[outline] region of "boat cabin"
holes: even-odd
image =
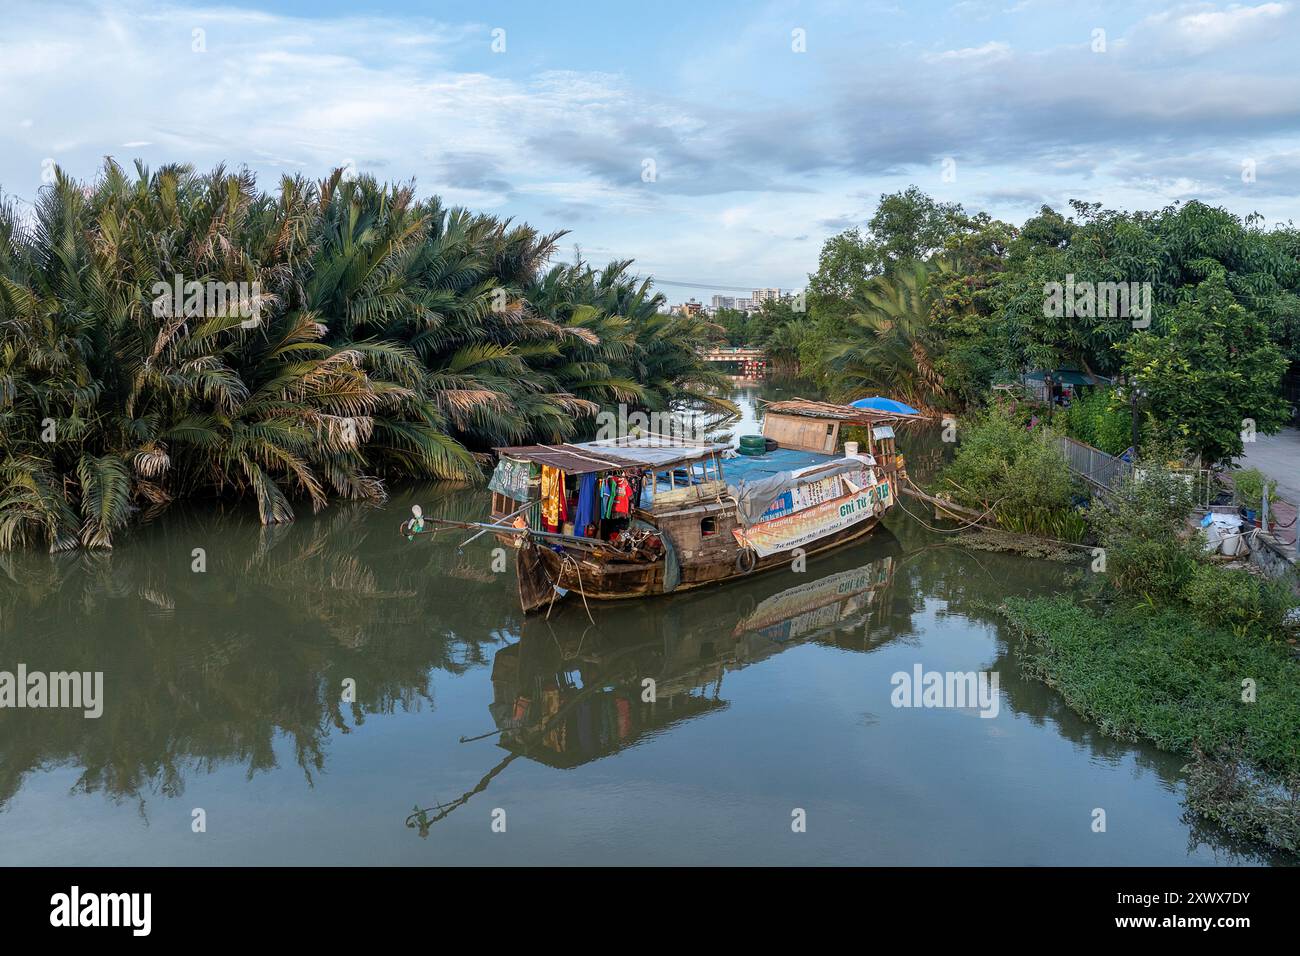
[[[615,531],[626,529],[636,517],[654,516],[714,500],[726,494],[722,460],[731,447],[721,443],[691,442],[680,439],[644,435],[597,441],[497,448],[500,462],[489,484],[493,494],[491,519],[495,523],[523,522],[533,530],[606,539]]]
[[[831,455],[843,446],[845,454],[854,454],[863,450],[887,476],[906,477],[905,462],[897,447],[895,426],[910,421],[928,421],[927,416],[884,411],[796,398],[768,403],[764,419],[764,435],[777,441],[779,447]]]

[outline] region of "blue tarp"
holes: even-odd
[[[882,396],[872,396],[859,399],[850,403],[853,408],[871,409],[898,414],[919,414],[918,410],[904,403]]]

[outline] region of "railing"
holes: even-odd
[[[1130,476],[1132,471],[1132,464],[1072,438],[1060,436],[1058,442],[1071,471],[1083,478],[1094,486],[1106,491],[1115,490],[1122,481]]]
[[[1077,440],[1064,436],[1058,436],[1058,443],[1071,471],[1104,493],[1113,491],[1132,476],[1133,464]],[[1191,488],[1194,504],[1202,510],[1208,510],[1220,489],[1214,475],[1209,469],[1189,469],[1178,472]]]

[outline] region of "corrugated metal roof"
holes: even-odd
[[[662,468],[697,460],[730,450],[730,444],[693,443],[656,436],[640,436],[640,437],[591,442],[575,443],[573,447],[585,449],[590,453],[598,455],[612,455],[632,459],[647,467]]]
[[[604,471],[620,468],[634,468],[640,466],[638,462],[610,455],[596,455],[588,451],[567,444],[543,445],[498,447],[493,450],[503,456],[557,468],[569,474],[579,474]]]
[[[694,444],[656,437],[589,442],[499,447],[494,449],[499,455],[558,468],[571,475],[619,469],[658,469],[694,461],[725,451],[730,446],[723,444]]]

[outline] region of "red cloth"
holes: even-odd
[[[630,512],[631,490],[631,485],[625,478],[619,476],[615,478],[616,495],[614,507],[614,513],[622,515],[626,515]]]

